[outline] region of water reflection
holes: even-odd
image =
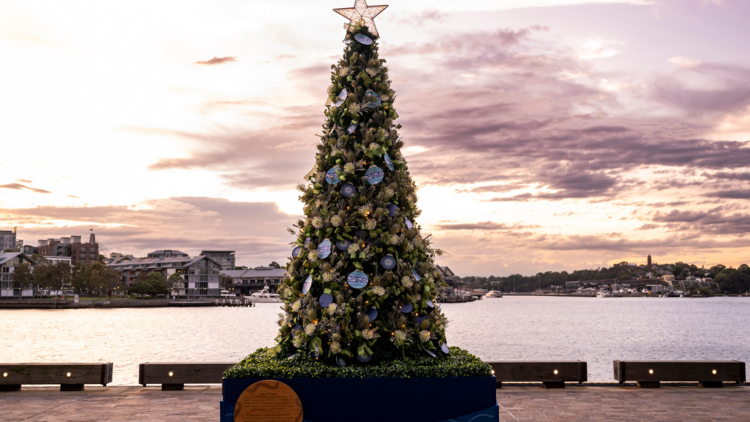
[[[750,299],[734,298],[681,299],[619,298],[603,299],[589,298],[507,297],[500,299],[489,299],[467,304],[443,304],[443,310],[449,318],[448,335],[449,344],[462,347],[486,360],[584,360],[588,362],[589,381],[612,381],[612,359],[659,359],[682,360],[702,359],[750,361]],[[137,384],[137,363],[164,361],[238,361],[259,347],[273,345],[279,304],[259,304],[254,308],[190,308],[55,310],[0,310],[0,318],[4,326],[0,339],[0,362],[110,361],[115,363],[114,384]]]

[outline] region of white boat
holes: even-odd
[[[250,302],[255,303],[276,303],[281,302],[279,294],[270,292],[268,286],[264,286],[263,290],[254,293],[247,298]]]
[[[597,292],[596,297],[599,298],[603,298],[611,296],[607,293],[602,291],[599,292]]]
[[[502,292],[492,290],[483,296],[486,298],[501,298],[503,297]]]

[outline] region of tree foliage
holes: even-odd
[[[184,289],[185,287],[185,283],[183,278],[180,274],[174,273],[169,276],[167,280],[167,287],[171,290],[175,290]]]
[[[71,266],[66,262],[59,262],[55,264],[48,264],[37,265],[32,272],[34,283],[43,289],[52,292],[60,293],[63,287],[71,283]]]
[[[379,57],[377,40],[365,27],[351,26],[342,59],[332,66],[329,99],[314,168],[309,175],[310,184],[298,186],[305,216],[295,225],[299,252],[287,266],[289,275],[278,289],[285,303],[274,353],[284,356],[302,353],[318,357],[327,365],[335,365],[335,357],[354,364],[373,358],[374,362],[438,352],[445,341],[445,318],[434,302],[442,279],[434,264],[434,257],[441,252],[431,247],[429,236],[423,237],[415,220],[421,214],[416,204],[416,185],[412,180],[400,150],[403,145],[394,122],[399,117],[393,106],[395,99],[385,61]],[[374,40],[371,45],[355,41],[354,33]],[[380,262],[384,258],[395,260],[395,267],[388,269]]]
[[[647,269],[624,266],[625,262],[606,268],[578,270],[571,272],[563,271],[559,272],[549,271],[530,276],[515,274],[507,276],[493,276],[485,277],[471,276],[463,277],[462,281],[466,288],[490,288],[506,292],[519,292],[530,292],[539,288],[540,282],[543,289],[548,289],[553,285],[563,285],[568,281],[575,281],[616,280],[624,282],[639,278],[651,269]],[[661,265],[662,268],[670,268],[681,277],[692,275],[702,278],[710,277],[719,284],[721,290],[730,293],[742,293],[750,291],[750,284],[743,275],[750,277],[750,268],[744,264],[737,269],[732,269],[720,264],[706,269],[682,262]]]
[[[103,295],[109,293],[110,297],[118,285],[120,284],[121,280],[117,272],[100,261],[97,261],[89,264],[77,263],[72,269],[72,285],[75,292],[79,294],[84,294]]]
[[[220,284],[221,282],[221,287],[228,290],[232,290],[234,287],[234,279],[230,276],[223,274],[222,273]]]
[[[738,269],[726,268],[719,273],[714,279],[719,285],[722,291],[734,294],[741,294],[750,291],[750,270],[747,265],[743,264]]]
[[[154,296],[160,294],[169,294],[170,291],[164,278],[160,272],[153,272],[146,274],[142,274],[137,277],[135,283],[131,286],[129,291],[131,294],[146,295]]]
[[[23,290],[33,287],[33,276],[30,264],[24,262],[16,266],[13,273],[13,280],[16,288]]]

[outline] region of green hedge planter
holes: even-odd
[[[266,349],[260,349],[224,373],[221,422],[233,422],[234,406],[241,393],[255,382],[271,379],[285,383],[297,393],[303,405],[304,422],[368,421],[403,420],[433,422],[493,422],[499,420],[494,378],[490,366],[463,350],[452,346],[450,356],[437,358],[428,357],[410,360],[351,366],[344,368],[330,367],[306,357],[278,360],[267,356]]]

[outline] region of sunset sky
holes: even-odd
[[[419,186],[420,225],[447,254],[437,261],[460,275],[506,275],[600,267],[622,261],[644,263],[649,252],[660,264],[680,260],[700,265],[750,263],[750,0],[584,1],[562,0],[394,0],[375,21],[381,36],[380,53],[388,62],[410,171]],[[313,166],[332,64],[342,55],[345,19],[330,9],[352,6],[353,0],[319,1],[18,1],[2,0],[0,12],[0,231],[18,226],[18,238],[35,246],[38,239],[95,233],[108,250],[142,256],[155,249],[179,249],[193,256],[204,249],[236,249],[238,265],[255,266],[288,259],[292,237],[286,230],[302,212],[295,186]]]

